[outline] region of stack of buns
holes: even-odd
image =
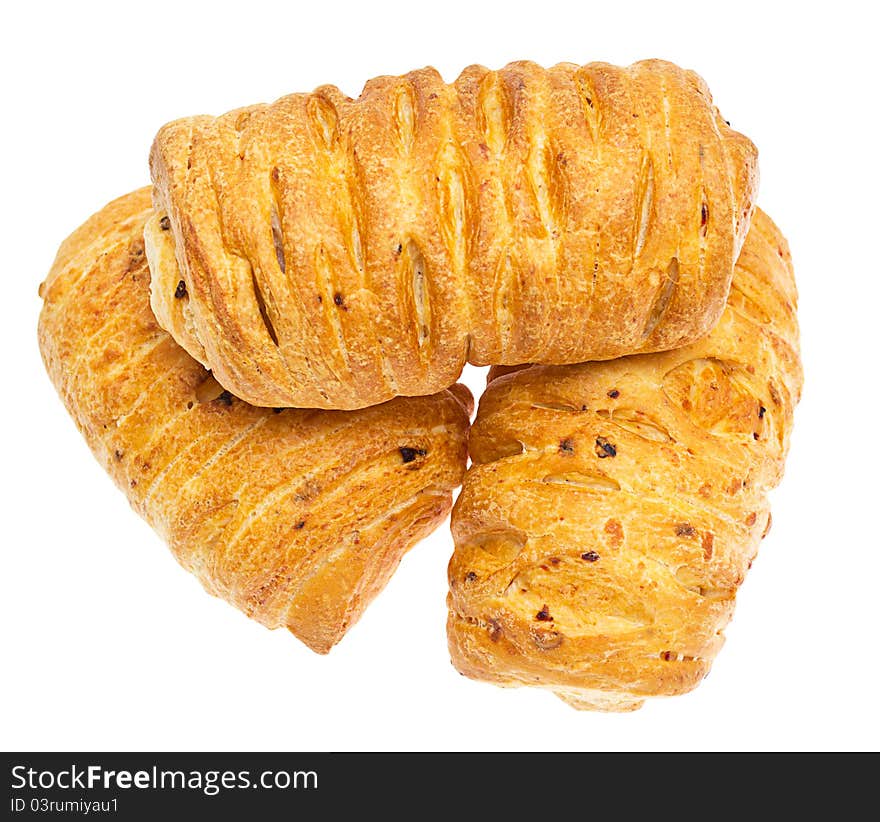
[[[47,371],[88,444],[138,512],[165,538],[178,561],[206,587],[269,627],[285,626],[316,652],[329,652],[385,585],[406,551],[452,514],[448,636],[453,663],[465,675],[501,685],[546,687],[579,709],[632,710],[648,697],[689,691],[709,672],[740,585],[771,522],[766,494],[781,477],[801,381],[794,281],[787,243],[770,219],[756,208],[757,152],[720,114],[698,75],[653,59],[629,66],[514,63],[497,72],[471,66],[450,86],[432,69],[370,80],[356,101],[330,86],[222,115],[181,119],[160,129],[149,157],[153,184],[110,203],[65,241],[42,288],[39,340]],[[473,427],[471,393],[457,381],[466,362],[493,366]]]

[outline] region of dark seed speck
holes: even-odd
[[[408,447],[401,447],[399,450],[404,463],[409,463],[415,461],[417,457],[422,457],[426,456],[427,452],[425,449],[421,449]]]
[[[539,621],[553,621],[553,618],[550,613],[547,605],[545,604],[539,612],[537,613],[535,618]]]
[[[601,436],[596,438],[596,453],[599,458],[615,457],[617,453],[616,446],[606,438]]]

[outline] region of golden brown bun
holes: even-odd
[[[756,148],[723,120],[701,78],[670,63],[650,59],[623,69],[603,63],[542,68],[530,62],[514,62],[498,72],[472,65],[450,86],[431,68],[369,81],[356,101],[330,86],[214,117],[191,117],[164,126],[150,153],[156,211],[145,234],[153,275],[152,305],[159,322],[229,390],[255,404],[357,409],[400,395],[430,395],[454,382],[465,364],[573,363],[680,346],[706,334],[722,311],[736,259],[749,224],[757,181]]]
[[[179,562],[198,577],[208,591],[225,599],[268,627],[285,626],[312,649],[325,654],[342,637],[393,573],[404,553],[442,521],[451,505],[451,489],[459,484],[465,466],[469,395],[462,386],[428,397],[396,400],[357,412],[276,410],[250,406],[226,392],[157,325],[149,306],[149,271],[144,253],[143,228],[152,214],[150,190],[145,188],[110,203],[66,240],[40,293],[45,301],[39,324],[40,346],[48,373],[92,450],[134,507],[167,541]]]
[[[738,263],[727,309],[709,337],[676,351],[566,367],[538,366],[494,378],[483,397],[469,440],[472,463],[453,513],[452,526],[456,547],[449,569],[449,644],[455,666],[467,676],[507,686],[530,685],[550,688],[576,707],[618,711],[638,708],[645,697],[686,692],[702,681],[723,641],[722,631],[732,615],[735,595],[771,522],[766,492],[780,481],[793,415],[802,385],[794,280],[787,243],[769,217],[757,211]]]

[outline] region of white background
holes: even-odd
[[[878,650],[880,561],[877,345],[878,272],[877,25],[864,16],[871,3],[593,3],[516,2],[280,3],[152,3],[8,4],[3,21],[2,233],[3,468],[1,745],[7,749],[481,750],[878,749]],[[799,280],[806,387],[797,415],[787,476],[773,496],[774,527],[739,597],[738,609],[710,677],[691,695],[652,702],[632,715],[581,714],[542,691],[498,689],[461,678],[448,662],[445,640],[445,568],[452,546],[446,525],[411,552],[384,593],[329,657],[315,656],[285,631],[270,632],[202,592],[106,478],[74,428],[43,371],[36,343],[37,289],[61,240],[107,200],[148,182],[147,151],[158,125],[182,115],[212,113],[333,82],[354,96],[368,77],[434,64],[449,81],[470,62],[498,68],[512,59],[629,62],[651,56],[668,58],[703,74],[725,116],[761,148],[761,203],[790,238]],[[466,377],[478,393],[484,376],[473,369]]]

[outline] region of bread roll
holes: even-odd
[[[196,575],[210,593],[223,598],[269,628],[285,626],[312,649],[323,654],[339,641],[394,572],[403,554],[445,518],[465,467],[469,395],[463,387],[416,399],[401,398],[360,412],[256,409],[226,391],[157,325],[149,307],[149,271],[144,251],[143,228],[152,215],[150,189],[142,189],[110,203],[66,240],[40,293],[45,301],[39,324],[40,347],[48,373],[92,451],[134,507],[168,543],[179,563]]]
[[[536,366],[495,378],[482,398],[469,443],[472,464],[453,512],[454,555],[449,566],[449,644],[454,664],[465,675],[504,686],[527,685],[548,688],[578,708],[617,711],[637,709],[647,697],[689,692],[705,677],[723,641],[723,631],[733,612],[736,592],[771,524],[767,492],[780,481],[802,380],[796,316],[796,293],[788,245],[769,217],[757,211],[738,263],[727,307],[718,326],[703,340],[678,350],[565,367]]]
[[[757,178],[755,147],[717,113],[706,85],[695,73],[652,59],[621,68],[602,63],[544,68],[523,61],[496,71],[472,65],[450,86],[431,68],[370,80],[356,101],[330,86],[212,117],[191,117],[168,124],[157,135],[150,155],[156,211],[145,232],[153,279],[152,304],[159,323],[230,392],[257,405],[353,409],[405,395],[431,395],[456,381],[466,360],[474,364],[571,363],[681,346],[706,334],[720,316],[753,207]]]

